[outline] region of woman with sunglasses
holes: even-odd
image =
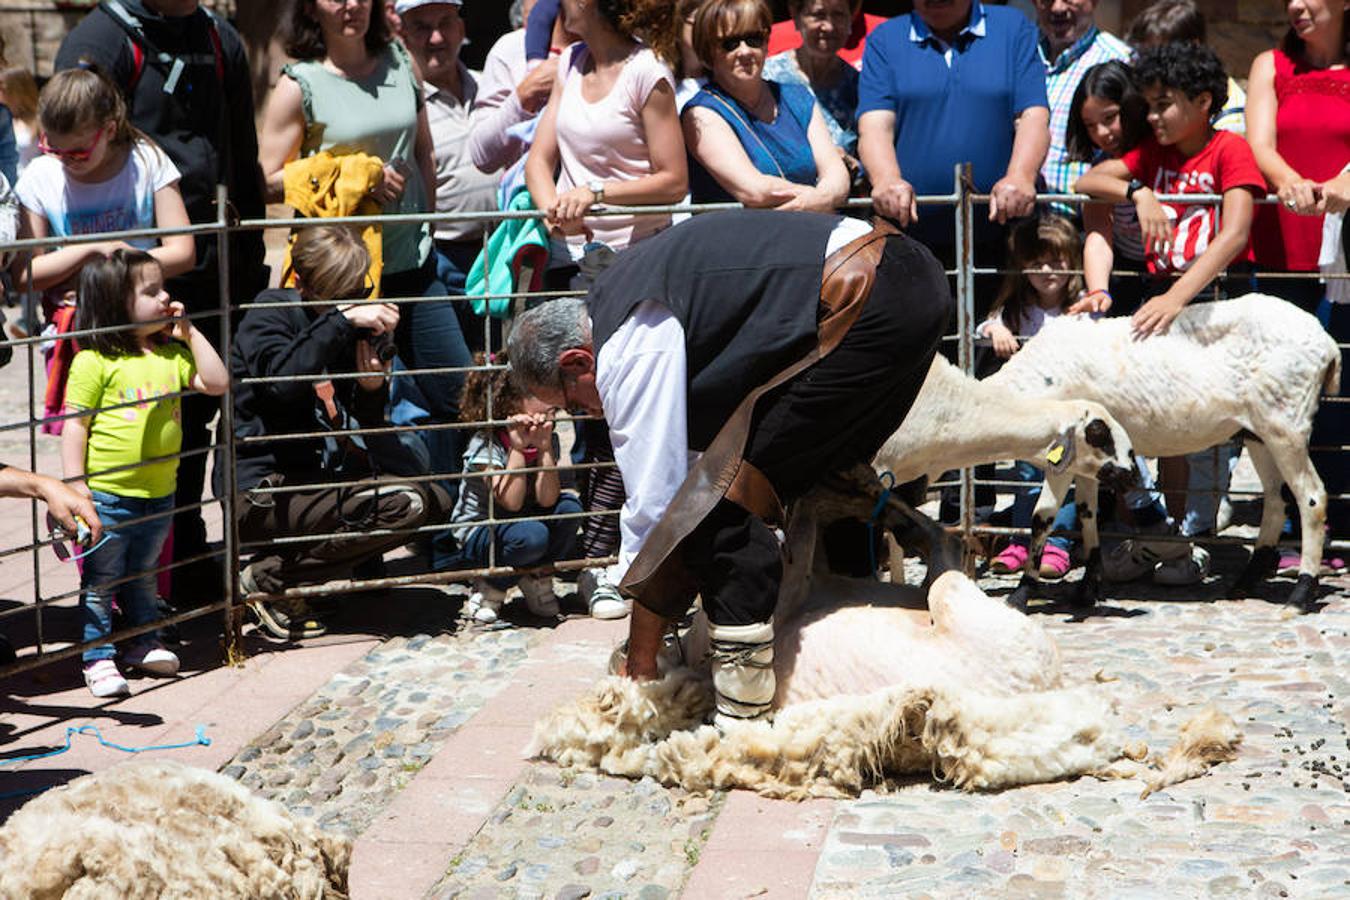
[[[190,224],[179,187],[179,171],[150,139],[130,125],[122,95],[112,83],[92,69],[73,69],[57,73],[40,92],[38,118],[41,131],[39,146],[44,155],[30,162],[15,187],[21,208],[19,238],[83,235],[158,227],[174,228]],[[158,240],[153,237],[80,244],[37,253],[31,263],[32,284],[23,255],[15,263],[17,284],[60,296],[73,286],[84,264],[120,249],[132,248],[147,251],[158,260],[166,278],[191,270],[195,260],[195,246],[191,235],[174,235]]]
[[[815,96],[834,143],[848,155],[856,155],[857,136],[856,113],[859,77],[859,71],[838,56],[852,32],[853,24],[862,0],[789,0],[788,10],[802,42],[797,48],[769,56],[764,67],[765,77],[770,81],[803,85],[809,88]]]
[[[747,206],[793,210],[833,211],[847,198],[850,176],[809,88],[796,84],[778,84],[762,78],[772,14],[764,0],[710,0],[694,15],[693,47],[712,75],[710,82],[687,104],[681,117],[686,143],[693,161],[690,168],[691,195],[694,202],[738,201]]]

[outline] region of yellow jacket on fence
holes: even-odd
[[[381,183],[383,164],[379,158],[363,153],[354,153],[337,156],[328,151],[323,151],[284,166],[284,201],[304,217],[317,218],[378,215],[383,211],[381,205],[371,197],[371,191]],[[371,296],[377,296],[382,269],[382,234],[380,225],[374,224],[362,227],[361,237],[370,255],[371,263],[369,274],[375,289]],[[283,268],[282,286],[292,286],[294,277],[288,248]]]

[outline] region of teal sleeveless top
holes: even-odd
[[[362,80],[350,79],[326,69],[320,59],[287,64],[283,69],[301,88],[306,119],[306,132],[301,148],[302,158],[326,150],[338,154],[361,151],[400,168],[406,178],[406,189],[398,203],[385,208],[386,213],[416,213],[426,209],[427,192],[414,156],[418,115],[423,101],[406,52],[396,41],[384,50],[374,71]],[[384,274],[394,274],[419,268],[430,255],[432,243],[430,227],[426,223],[389,225],[382,228]]]

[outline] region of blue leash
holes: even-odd
[[[205,734],[205,725],[197,724],[194,740],[180,743],[132,747],[125,746],[106,740],[96,725],[91,724],[78,727],[66,727],[65,746],[47,752],[1,760],[0,766],[9,765],[49,758],[65,753],[71,749],[73,736],[80,734],[93,734],[102,746],[128,753],[137,753],[149,751],[183,749],[195,746],[209,746],[212,742]],[[0,800],[40,793],[54,786],[41,788],[0,793]]]
[[[875,551],[875,528],[878,521],[887,504],[895,485],[895,478],[892,472],[888,470],[879,475],[879,480],[883,485],[883,489],[874,507],[870,518],[867,524],[867,548],[870,569],[879,580],[878,568]]]

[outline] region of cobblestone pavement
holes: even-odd
[[[488,631],[392,638],[338,674],[306,702],[241,751],[222,771],[264,796],[284,803],[291,811],[317,818],[321,827],[353,837],[365,830],[374,818],[428,761],[445,740],[497,694],[541,632],[530,629],[500,629]]]
[[[1210,703],[1233,716],[1246,734],[1238,760],[1141,801],[1139,782],[1081,780],[988,794],[965,794],[923,781],[889,786],[833,805],[810,892],[813,897],[1100,896],[1330,896],[1350,894],[1350,782],[1344,657],[1350,648],[1350,595],[1342,578],[1321,614],[1301,617],[1274,603],[1208,599],[1220,591],[1217,581],[1190,592],[1198,601],[1152,588],[1150,600],[1109,599],[1085,619],[1051,611],[1039,618],[1058,641],[1070,680],[1090,680],[1101,671],[1129,724],[1129,736],[1165,752],[1184,721]],[[448,634],[391,639],[340,673],[224,767],[225,772],[330,828],[359,837],[400,792],[420,790],[416,774],[450,736],[467,727],[537,649],[543,631],[526,625],[487,630],[465,627]],[[522,761],[519,776],[480,809],[477,832],[440,862],[428,898],[560,897],[657,898],[681,895],[703,856],[727,797],[709,796]],[[762,887],[771,896],[805,895],[777,893],[770,872]],[[1007,589],[1008,580],[985,579],[986,589]],[[751,891],[686,896],[753,896]]]

